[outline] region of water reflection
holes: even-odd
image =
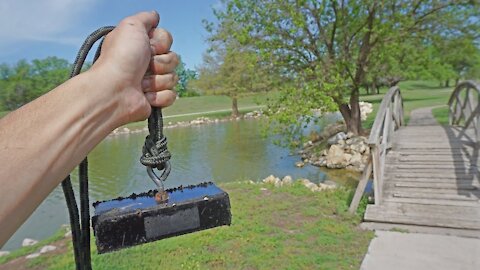
[[[278,176],[290,175],[294,178],[304,177],[316,182],[320,182],[328,179],[341,182],[345,182],[357,177],[354,173],[349,175],[337,170],[333,176],[315,167],[309,166],[299,169],[294,166],[294,162],[298,160],[298,156],[290,156],[288,150],[272,144],[271,140],[262,138],[259,123],[255,120],[244,120],[217,124],[167,129],[165,133],[169,141],[169,148],[173,155],[172,160],[172,172],[165,183],[167,187],[195,184],[205,181],[213,181],[217,183],[249,179],[260,180],[271,174]],[[154,183],[149,179],[144,166],[140,164],[139,159],[146,134],[140,133],[108,138],[98,145],[89,156],[90,201],[110,199],[119,196],[126,196],[134,192],[138,193],[155,188]],[[3,250],[11,250],[19,247],[23,238],[43,239],[57,231],[61,224],[68,223],[67,212],[61,188],[56,188],[4,247]],[[74,171],[72,178],[74,188],[78,191],[78,180],[77,175]]]

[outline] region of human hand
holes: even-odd
[[[171,34],[164,29],[156,28],[159,22],[159,16],[157,12],[142,12],[122,20],[116,28],[106,37],[102,47],[102,53],[92,69],[101,69],[103,74],[108,79],[112,78],[115,82],[115,98],[119,98],[119,106],[122,110],[120,124],[146,119],[150,115],[151,107],[165,107],[170,105],[176,100],[176,94],[173,89],[179,79],[174,72],[179,62],[177,55],[169,50],[173,41]]]

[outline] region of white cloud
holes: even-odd
[[[68,29],[71,29],[75,23],[81,23],[81,18],[95,5],[95,0],[0,0],[0,45],[13,44],[20,41],[42,41],[72,44],[78,43],[77,39],[68,34]]]

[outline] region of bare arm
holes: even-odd
[[[172,104],[176,96],[172,90],[177,80],[173,72],[178,62],[177,56],[169,51],[172,43],[171,35],[163,29],[156,29],[159,18],[156,12],[144,12],[125,19],[107,37],[102,48],[102,55],[89,71],[83,73],[68,81],[41,97],[0,119],[0,248],[47,196],[94,147],[115,128],[132,121],[146,119],[150,113],[150,105],[164,107]],[[154,75],[145,76],[148,67]]]

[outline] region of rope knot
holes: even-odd
[[[152,112],[148,119],[148,126],[150,134],[146,137],[144,146],[142,150],[143,154],[139,161],[145,166],[156,168],[162,170],[167,167],[169,161],[171,157],[171,153],[167,150],[167,140],[163,133],[163,120],[162,113],[160,108],[152,107]],[[168,176],[169,170],[161,175],[165,178]]]
[[[163,135],[157,142],[152,135],[148,135],[145,140],[145,143],[142,150],[143,154],[139,161],[145,166],[148,166],[153,168],[157,168],[162,171],[165,162],[169,161],[171,157],[171,153],[168,151],[167,144],[167,138]]]

